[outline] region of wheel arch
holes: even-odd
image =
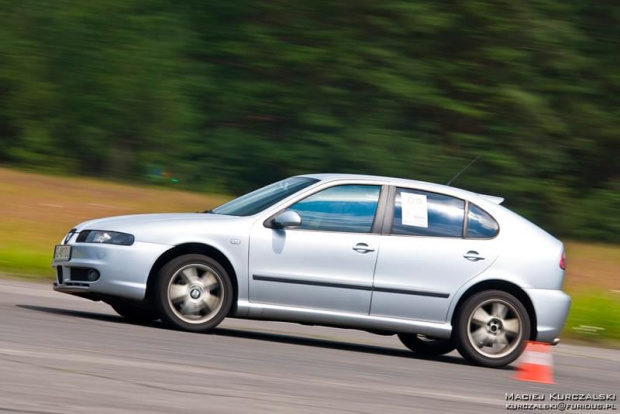
[[[231,262],[226,255],[216,248],[207,244],[201,243],[185,243],[176,246],[166,251],[156,260],[151,269],[147,281],[146,300],[150,302],[153,297],[155,281],[160,270],[165,264],[178,257],[189,254],[201,254],[212,258],[222,265],[231,278],[231,282],[233,286],[233,300],[231,309],[229,315],[234,315],[237,307],[238,291],[238,279],[234,268]]]
[[[537,336],[537,319],[535,309],[531,300],[525,291],[516,284],[503,280],[491,279],[493,280],[484,280],[468,288],[461,296],[458,300],[450,319],[452,327],[454,328],[456,322],[456,318],[459,312],[460,308],[467,299],[477,293],[488,290],[499,290],[510,294],[516,297],[523,304],[527,311],[530,319],[531,325],[529,336],[529,340],[535,340]]]

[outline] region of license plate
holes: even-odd
[[[65,245],[57,245],[55,246],[54,255],[54,261],[69,261],[71,258],[71,246]]]

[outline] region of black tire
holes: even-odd
[[[446,354],[452,352],[456,347],[450,339],[437,339],[424,336],[425,335],[401,333],[397,335],[403,344],[418,355],[427,356],[437,356]]]
[[[169,262],[159,271],[154,293],[155,298],[154,305],[163,323],[172,328],[195,332],[206,332],[212,330],[229,314],[233,301],[233,287],[229,276],[225,269],[215,260],[206,256],[195,254],[189,254],[174,259]]]
[[[145,323],[154,321],[160,318],[154,310],[150,309],[143,308],[139,306],[126,302],[120,301],[116,301],[108,304],[121,316],[130,321],[134,322]]]
[[[474,364],[487,367],[501,367],[509,364],[518,358],[524,350],[529,337],[531,328],[529,315],[523,304],[515,297],[507,292],[495,290],[490,290],[477,293],[467,299],[457,311],[454,336],[457,349],[462,356]]]

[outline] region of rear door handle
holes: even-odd
[[[353,247],[352,249],[359,253],[363,254],[371,252],[373,252],[376,250],[373,248],[368,246],[368,244],[364,243],[359,243],[354,246]]]
[[[476,262],[481,260],[485,260],[485,257],[480,256],[478,252],[471,250],[473,251],[468,251],[463,257],[468,260],[471,261]]]

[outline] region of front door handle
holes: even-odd
[[[352,249],[359,253],[365,254],[366,253],[373,252],[376,250],[373,248],[368,246],[368,244],[364,243],[359,243],[354,246],[353,247]]]
[[[468,260],[471,261],[476,262],[481,260],[485,260],[485,257],[480,256],[478,252],[471,250],[473,251],[468,251],[463,257]]]

